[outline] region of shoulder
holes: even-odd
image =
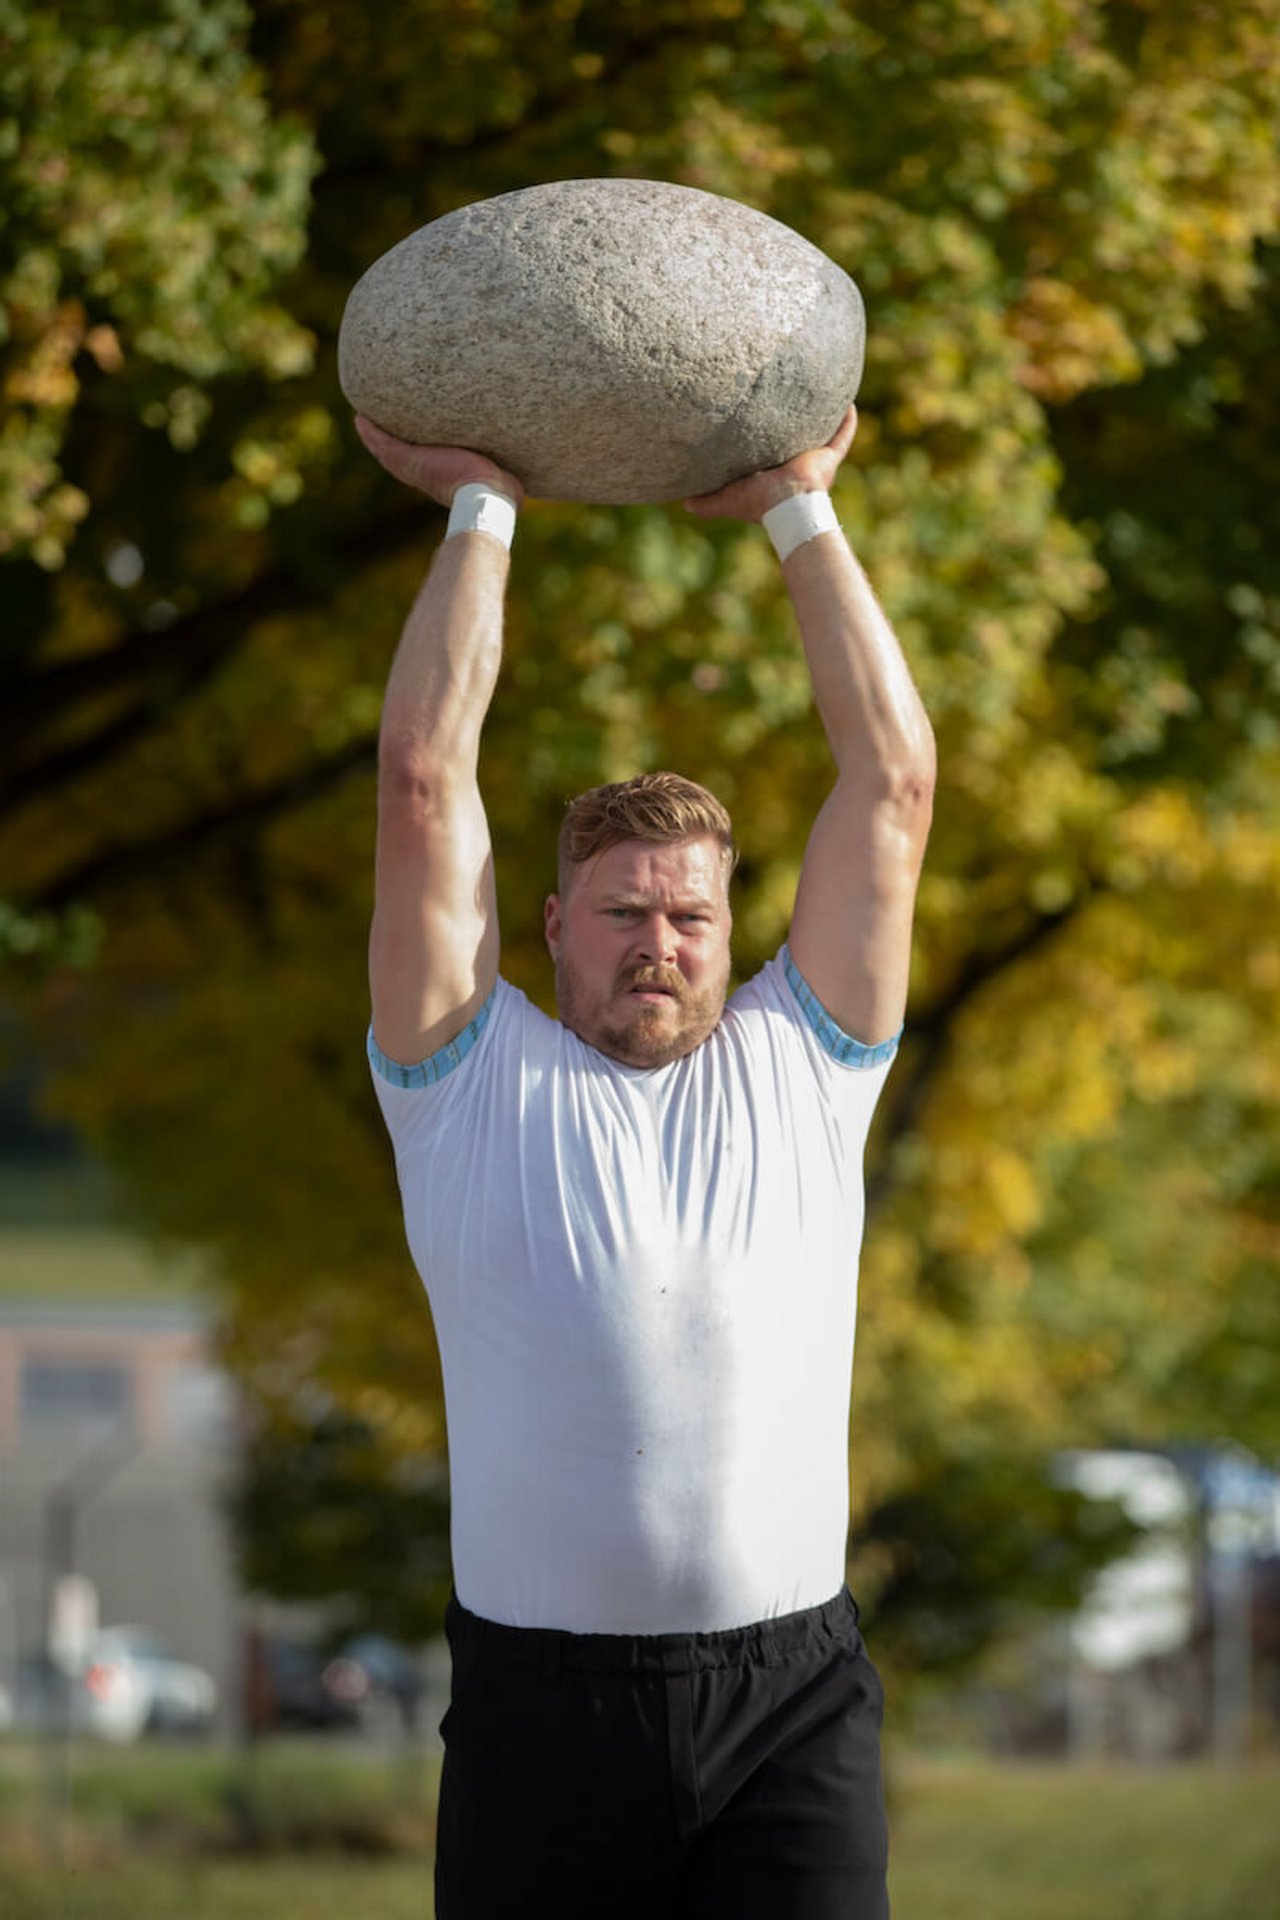
[[[827,1010],[800,971],[785,943],[779,953],[733,995],[726,1010],[726,1021],[750,1031],[753,1027],[769,1033],[780,1044],[795,1044],[815,1065],[832,1066],[861,1073],[889,1067],[897,1053],[901,1034],[872,1046],[847,1033]]]
[[[500,977],[485,1002],[461,1033],[436,1052],[417,1063],[392,1061],[379,1047],[370,1026],[366,1040],[366,1051],[377,1099],[398,1154],[458,1121],[487,1093],[511,1100],[511,1111],[519,1111],[516,1097],[521,1074],[554,1055],[560,1026],[535,1007],[522,992]]]
[[[767,1109],[786,1114],[795,1139],[829,1136],[838,1141],[841,1155],[860,1152],[898,1047],[898,1038],[871,1047],[843,1030],[813,992],[786,946],[732,997],[722,1027],[725,1042],[737,1051],[746,1100],[758,1116]]]
[[[375,1081],[404,1092],[420,1091],[438,1084],[459,1068],[489,1029],[500,1000],[500,990],[507,984],[499,981],[467,1026],[444,1046],[421,1061],[410,1064],[393,1060],[379,1047],[371,1024],[367,1033],[366,1052]],[[500,1017],[495,1026],[500,1028],[503,1023]]]

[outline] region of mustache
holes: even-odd
[[[643,965],[629,970],[619,976],[618,987],[620,991],[628,991],[634,988],[668,992],[677,998],[682,998],[684,993],[684,981],[677,969],[648,965]]]

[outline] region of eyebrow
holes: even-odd
[[[619,907],[635,910],[646,910],[652,903],[649,897],[629,893],[615,892],[601,895],[597,904],[604,907]],[[670,911],[677,913],[714,910],[715,902],[711,897],[691,894],[679,898],[671,904]]]

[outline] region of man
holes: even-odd
[[[725,810],[703,789],[667,773],[596,790],[570,805],[545,922],[561,1020],[548,1020],[499,977],[498,913],[476,757],[499,666],[509,543],[523,496],[518,479],[469,451],[406,446],[361,419],[359,433],[385,468],[451,509],[449,530],[410,617],[391,673],[382,724],[370,1059],[397,1160],[408,1238],[430,1296],[443,1362],[451,1463],[455,1592],[447,1621],[455,1666],[439,1815],[436,1909],[441,1920],[496,1920],[535,1913],[588,1919],[879,1920],[888,1912],[879,1741],[882,1696],[843,1583],[848,1515],[847,1436],[865,1135],[902,1026],[914,897],[931,814],[933,737],[897,642],[833,515],[827,491],[856,431],[853,408],[829,444],[688,504],[695,513],[763,522],[780,555],[836,773],[804,858],[788,946],[729,1002],[732,839]]]

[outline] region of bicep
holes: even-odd
[[[369,964],[375,1042],[389,1058],[403,1065],[416,1065],[461,1033],[492,990],[498,970],[499,940],[491,845],[483,805],[473,781],[440,785],[385,770],[380,780],[375,903],[370,939]]]
[[[872,801],[838,783],[814,822],[801,873],[789,941],[796,965],[829,1014],[851,1036],[871,1046],[893,1037],[902,1025],[908,990],[914,905],[929,824],[928,794]]]

